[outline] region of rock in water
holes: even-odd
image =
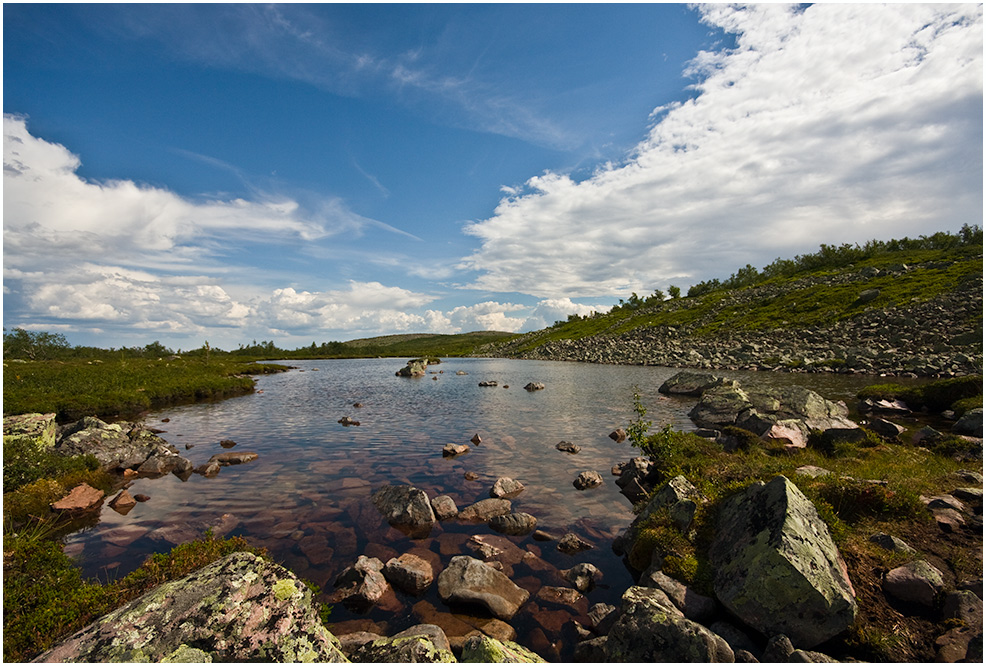
[[[412,486],[405,485],[395,486],[385,486],[373,494],[371,500],[374,505],[391,525],[396,527],[410,530],[416,533],[420,532],[426,535],[437,520],[429,498],[425,492]]]
[[[52,504],[52,508],[58,511],[84,511],[95,507],[101,502],[104,496],[104,491],[94,488],[85,483],[82,483],[72,489],[68,495],[57,501]]]
[[[508,622],[529,598],[529,593],[516,585],[505,575],[482,561],[468,556],[454,556],[446,569],[442,571],[438,578],[438,592],[441,599],[450,604],[479,604],[485,606],[494,616]]]
[[[547,663],[539,655],[512,641],[502,641],[480,634],[468,637],[463,646],[462,663]]]
[[[721,509],[717,534],[709,554],[715,573],[714,588],[719,601],[739,619],[766,635],[785,634],[798,647],[811,648],[846,630],[853,623],[857,610],[854,592],[843,561],[824,523],[811,503],[786,477],[778,476],[766,484],[757,482],[724,503]]]
[[[736,384],[732,380],[728,380],[710,373],[700,373],[688,371],[678,373],[664,382],[658,390],[663,394],[695,396],[700,396],[706,391],[723,385],[730,386]]]
[[[438,625],[422,624],[414,626],[391,637],[379,638],[364,644],[353,654],[353,662],[374,663],[450,663],[455,661],[448,638],[445,633]]]
[[[580,473],[578,477],[573,481],[573,485],[576,489],[581,490],[597,487],[603,484],[603,480],[601,476],[598,472],[588,470]]]
[[[40,661],[126,662],[169,661],[191,646],[209,655],[214,662],[264,661],[269,662],[346,662],[337,641],[321,623],[309,588],[283,567],[248,553],[234,553],[179,580],[164,584],[98,620],[39,657]]]

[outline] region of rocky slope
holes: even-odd
[[[941,377],[982,373],[983,275],[968,277],[930,300],[913,299],[906,303],[879,307],[879,290],[873,289],[875,279],[916,279],[920,270],[929,274],[949,268],[941,263],[917,267],[897,266],[882,270],[869,268],[832,275],[813,275],[782,283],[770,283],[727,292],[712,309],[701,312],[694,298],[673,299],[634,314],[641,321],[656,315],[688,322],[680,325],[642,325],[623,332],[608,331],[575,339],[556,339],[550,327],[507,342],[482,347],[477,355],[619,364],[633,364],[691,368],[742,369],[857,373]],[[825,287],[845,293],[851,288],[852,297],[843,305],[850,315],[825,325],[798,326],[801,315],[792,308],[787,320],[779,319],[776,326],[756,329],[732,327],[723,312],[739,312],[747,320],[759,309],[766,309],[799,293],[823,299]],[[627,329],[626,319],[615,318],[611,329]]]

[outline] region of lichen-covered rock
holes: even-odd
[[[396,376],[407,377],[416,377],[425,376],[427,373],[427,366],[428,364],[426,359],[415,359],[407,362],[406,366],[395,373]]]
[[[501,641],[481,634],[471,636],[464,641],[461,663],[546,663],[544,659],[535,653],[512,641]]]
[[[764,436],[777,424],[781,424],[785,432],[789,432],[797,439],[796,431],[840,429],[855,429],[859,426],[848,418],[848,409],[845,404],[829,401],[811,390],[800,387],[787,387],[754,391],[748,391],[736,386],[721,386],[705,392],[699,402],[688,414],[698,426],[713,428],[732,425],[743,428],[759,436]]]
[[[581,472],[573,482],[573,486],[579,490],[584,490],[597,487],[603,484],[603,480],[601,476],[598,472],[591,470],[587,470]]]
[[[634,546],[644,525],[648,523],[653,515],[665,508],[669,509],[681,505],[676,513],[679,514],[679,521],[685,523],[690,521],[697,507],[695,500],[701,499],[701,494],[684,476],[680,475],[671,479],[657,491],[628,527],[626,533],[616,540],[613,545],[613,550],[619,554],[634,552]],[[651,557],[638,552],[636,561],[650,563]]]
[[[725,640],[700,624],[684,618],[663,593],[655,589],[632,587],[624,594],[620,617],[610,630],[604,648],[609,661],[630,662],[732,662],[734,658],[733,652]]]
[[[854,621],[857,609],[854,592],[845,565],[824,523],[811,503],[786,477],[778,476],[766,484],[758,481],[722,504],[716,538],[710,549],[709,558],[715,570],[714,588],[719,601],[740,620],[766,635],[785,634],[799,647],[811,648],[847,629]]]
[[[952,426],[951,431],[956,434],[983,438],[983,412],[982,408],[976,408],[968,411]]]
[[[372,495],[371,501],[378,510],[391,525],[419,534],[427,535],[437,520],[429,498],[424,491],[410,485],[391,485],[380,489]]]
[[[722,386],[734,386],[736,382],[708,373],[700,373],[684,371],[676,374],[664,382],[658,390],[662,394],[701,396],[705,391]]]
[[[468,556],[455,556],[438,577],[438,592],[441,599],[449,604],[479,604],[485,607],[496,617],[503,620],[510,620],[529,597],[529,593],[516,585],[505,575],[482,561]]]
[[[352,654],[352,661],[359,663],[450,663],[456,661],[446,634],[440,627],[432,624],[421,624],[409,628],[391,637],[384,637],[365,643]]]
[[[885,593],[902,601],[920,604],[928,607],[932,607],[938,594],[944,587],[943,574],[935,567],[923,560],[916,560],[889,571],[884,578],[883,587]]]
[[[290,572],[278,565],[248,553],[234,553],[179,580],[164,584],[98,620],[36,659],[43,662],[129,662],[177,660],[190,655],[188,647],[206,653],[213,662],[263,661],[270,662],[346,662],[337,641],[321,623],[309,589]]]
[[[3,444],[4,450],[19,449],[36,453],[55,447],[56,434],[55,413],[30,413],[18,415],[5,416],[3,422]]]
[[[179,455],[177,449],[169,444],[162,438],[138,424],[128,423],[118,423],[108,424],[95,417],[85,417],[77,422],[65,427],[61,432],[54,450],[62,455],[71,456],[90,454],[96,457],[103,469],[110,471],[120,469],[139,469],[144,466],[140,473],[152,476],[174,472],[181,474],[191,470],[191,463]]]
[[[657,570],[647,572],[641,576],[640,585],[661,589],[687,619],[702,623],[706,623],[716,615],[717,605],[715,600],[700,594],[661,571]]]

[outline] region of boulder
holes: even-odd
[[[459,445],[452,443],[447,443],[442,450],[443,457],[454,457],[465,453],[469,451],[470,447],[464,444]]]
[[[446,520],[458,516],[458,509],[454,500],[449,495],[442,495],[436,497],[431,500],[432,507],[437,520]]]
[[[855,619],[857,609],[854,590],[847,574],[846,566],[827,529],[811,502],[786,477],[778,476],[766,484],[758,482],[725,501],[720,509],[717,533],[709,552],[710,562],[715,570],[714,587],[718,600],[734,615],[748,625],[767,635],[783,633],[801,647],[811,648],[847,629]]]
[[[425,376],[427,373],[427,366],[428,364],[426,359],[415,359],[407,362],[407,365],[396,372],[395,375],[402,377],[416,377]]]
[[[575,454],[579,453],[581,451],[581,447],[573,443],[565,441],[562,441],[555,445],[555,448],[560,451]]]
[[[524,490],[525,486],[520,482],[508,477],[499,477],[495,482],[489,493],[491,498],[497,498],[512,497]]]
[[[898,438],[906,429],[901,426],[886,419],[878,418],[872,418],[869,423],[869,428],[879,436],[891,441],[897,440]]]
[[[151,457],[159,454],[163,456],[177,456],[178,450],[173,447],[160,437],[137,424],[108,424],[95,417],[85,417],[77,422],[64,428],[54,450],[62,455],[71,456],[90,454],[96,457],[102,468],[108,471],[120,469],[137,469]]]
[[[69,494],[53,503],[52,508],[57,511],[85,511],[97,507],[102,501],[105,494],[104,491],[94,488],[85,483],[82,483],[71,490]]]
[[[511,503],[509,499],[495,498],[491,498],[479,501],[461,510],[458,515],[459,519],[474,522],[487,522],[491,518],[495,516],[507,514],[511,512]]]
[[[571,568],[560,572],[563,578],[569,582],[579,591],[583,593],[587,592],[594,588],[597,581],[602,578],[602,572],[595,566],[589,563],[580,563]]]
[[[537,523],[537,519],[533,516],[526,513],[520,512],[507,514],[491,517],[488,522],[489,527],[498,532],[514,536],[523,536],[533,531],[536,527]]]
[[[538,382],[531,382],[524,386],[524,389],[530,392],[532,392],[546,389],[545,388],[545,384]]]
[[[658,390],[663,394],[695,396],[701,396],[705,391],[722,386],[728,386],[735,385],[735,382],[709,373],[700,373],[688,371],[684,371],[676,374],[664,382]]]
[[[461,663],[545,663],[544,659],[532,651],[512,641],[503,641],[481,634],[474,634],[466,639],[463,645]]]
[[[557,545],[557,550],[567,554],[573,554],[593,548],[593,545],[587,542],[574,533],[568,532],[559,541]]]
[[[441,573],[438,578],[438,594],[446,604],[478,604],[483,606],[499,619],[509,621],[529,597],[529,593],[516,585],[506,576],[489,565],[472,557],[460,555],[452,558],[450,564]]]
[[[410,485],[391,485],[380,489],[371,496],[372,503],[391,525],[412,533],[427,535],[437,520],[431,503],[427,495],[424,491]]]
[[[391,584],[405,592],[415,595],[420,595],[430,586],[434,579],[434,573],[431,563],[412,553],[404,553],[398,557],[390,559],[385,565],[382,571],[383,575]]]
[[[952,426],[951,431],[955,434],[983,438],[983,412],[982,408],[976,408],[968,411]]]
[[[623,596],[620,616],[608,633],[605,648],[608,661],[635,662],[734,662],[733,652],[725,640],[703,626],[684,617],[660,591],[647,588],[631,587]]]
[[[136,501],[126,489],[122,489],[109,503],[109,506],[118,512],[124,514],[124,515],[138,503]]]
[[[409,628],[391,637],[382,637],[364,643],[352,653],[352,662],[361,663],[447,663],[456,661],[446,634],[440,627],[432,624],[421,624]]]
[[[250,452],[245,451],[241,452],[226,452],[216,454],[210,457],[209,462],[215,462],[222,466],[236,465],[251,462],[259,457],[256,452]]]
[[[149,662],[172,660],[193,646],[200,660],[205,652],[213,662],[265,661],[270,662],[346,662],[337,641],[321,622],[309,588],[283,567],[248,553],[238,551],[181,579],[164,584],[96,621],[37,659],[46,662]]]
[[[944,580],[941,572],[935,567],[923,560],[917,560],[893,569],[886,574],[883,581],[883,588],[885,593],[901,601],[918,604],[928,607],[934,606],[937,595],[944,589]]]
[[[626,430],[622,428],[618,428],[609,434],[610,439],[614,440],[615,442],[620,443],[626,440],[627,436]]]
[[[603,484],[603,480],[600,474],[595,471],[588,470],[580,473],[577,478],[573,481],[573,486],[578,490],[584,490],[597,487]]]
[[[56,432],[55,413],[30,413],[18,415],[5,416],[3,420],[3,443],[4,451],[8,453],[13,450],[22,450],[26,452],[37,453],[54,448],[56,441]]]
[[[648,572],[641,576],[639,585],[660,589],[683,614],[688,619],[705,624],[716,615],[717,607],[715,600],[695,592],[689,587],[658,570]]]
[[[355,564],[343,570],[334,581],[334,587],[339,588],[332,596],[333,602],[342,602],[360,611],[365,610],[374,605],[389,589],[389,585],[382,572],[384,565],[379,559],[360,555]]]

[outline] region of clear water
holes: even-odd
[[[201,535],[207,527],[246,538],[300,576],[321,586],[326,599],[337,574],[363,553],[385,560],[412,549],[443,567],[454,554],[471,554],[463,545],[469,535],[489,535],[537,555],[545,564],[514,563],[508,570],[513,580],[532,592],[532,600],[513,621],[519,640],[552,659],[571,658],[570,648],[552,649],[550,643],[562,644],[567,619],[585,620],[585,608],[597,602],[616,603],[633,578],[609,547],[612,539],[633,520],[629,502],[619,494],[610,467],[637,454],[628,442],[616,443],[607,434],[635,419],[631,396],[636,385],[656,429],[668,423],[681,430],[695,429],[686,415],[696,399],[661,396],[656,389],[678,369],[492,359],[451,359],[428,369],[438,373],[419,378],[394,377],[403,362],[395,359],[297,361],[290,372],[258,378],[256,393],[220,402],[177,407],[147,415],[145,424],[167,430],[162,435],[197,466],[222,449],[219,440],[235,440],[235,450],[259,453],[256,462],[223,468],[215,479],[194,475],[184,483],[175,476],[137,480],[129,491],[152,497],[123,516],[104,506],[98,525],[68,537],[66,551],[78,560],[87,575],[109,580],[135,569],[147,555]],[[433,496],[447,494],[462,508],[485,497],[499,475],[521,480],[527,488],[513,500],[514,510],[535,515],[539,527],[558,537],[571,530],[597,547],[574,556],[559,553],[552,542],[498,535],[485,525],[449,521],[436,526],[427,538],[413,540],[385,523],[369,501],[371,493],[386,484],[413,484]],[[425,620],[428,608],[449,613],[433,586],[420,598],[399,593],[363,616],[336,605],[330,618],[339,634],[373,623],[373,630],[392,633]],[[585,560],[602,569],[603,580],[580,608],[560,610],[533,598],[539,585],[566,585],[556,572]],[[831,399],[850,401],[858,388],[876,381],[873,377],[723,372],[747,385],[801,384]],[[571,483],[582,470],[597,470],[606,482],[600,487],[579,492]],[[483,442],[458,458],[442,457],[445,443],[466,444],[478,432]],[[582,451],[574,456],[554,449],[561,439],[578,444]],[[529,393],[522,388],[530,381],[543,382],[547,389]],[[347,415],[362,425],[346,427],[336,422]],[[478,387],[483,380],[498,380],[500,387]],[[477,481],[465,480],[466,471],[480,475]]]

